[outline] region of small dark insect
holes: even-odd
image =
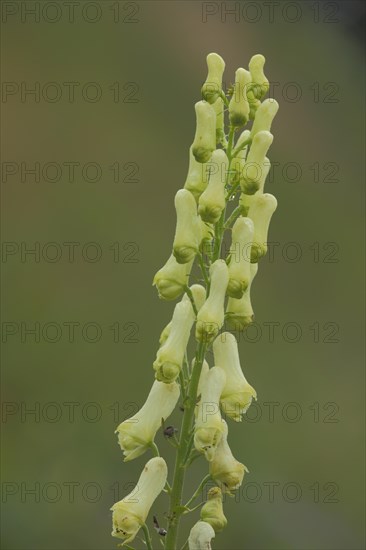
[[[153,516],[153,523],[154,527],[158,534],[162,536],[166,536],[167,532],[167,530],[163,528],[160,528],[156,516]]]
[[[171,438],[179,431],[173,426],[167,426],[164,430],[163,432],[165,437],[170,438]]]

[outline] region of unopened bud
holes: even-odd
[[[211,171],[209,177],[208,185],[206,189],[199,198],[198,211],[203,221],[210,223],[215,223],[218,221],[225,206],[225,184],[228,167],[228,158],[225,152],[219,149],[215,151],[212,155],[211,161],[209,166]]]
[[[184,186],[184,188],[191,192],[197,203],[200,196],[207,187],[208,179],[207,165],[205,163],[201,163],[197,162],[192,152],[192,147],[190,147],[189,164],[188,172],[186,180]]]
[[[189,276],[193,264],[193,260],[185,264],[179,264],[176,260],[173,254],[172,254],[166,263],[154,276],[153,284],[157,287],[159,298],[166,300],[173,300],[179,297],[183,293],[188,282]]]
[[[254,224],[254,231],[253,242],[251,250],[251,261],[255,263],[267,253],[267,244],[269,225],[272,216],[277,207],[277,200],[273,195],[266,193],[254,196],[252,204],[249,210],[248,215],[252,220]]]
[[[250,108],[247,96],[248,87],[251,82],[251,76],[250,72],[242,68],[238,68],[235,74],[235,82],[233,94],[230,101],[229,108],[229,117],[231,125],[235,127],[240,127],[245,125],[248,121]]]
[[[203,99],[212,104],[216,101],[222,91],[222,80],[223,74],[225,67],[225,63],[221,56],[215,53],[210,53],[207,57],[208,74],[205,82],[202,87],[201,91]]]
[[[240,299],[229,298],[226,311],[226,326],[231,330],[238,331],[242,331],[253,322],[254,316],[251,300],[251,294],[250,296],[252,282],[258,270],[258,263],[252,263],[250,269],[250,276],[251,274],[250,284]]]
[[[215,364],[224,370],[226,375],[226,382],[220,400],[223,411],[230,417],[239,423],[242,419],[242,415],[248,410],[253,398],[257,400],[257,395],[255,390],[247,381],[241,368],[237,342],[235,336],[228,332],[224,332],[219,335],[213,343],[213,347]]]
[[[197,451],[204,453],[207,460],[211,461],[221,437],[223,427],[219,405],[220,399],[226,380],[225,372],[220,367],[213,367],[203,377],[201,387],[201,398],[199,402],[194,431],[194,444]]]
[[[270,132],[272,123],[275,116],[279,108],[278,102],[274,99],[266,99],[258,108],[256,112],[251,132],[252,139],[258,132],[262,131],[266,131]]]
[[[234,224],[232,230],[232,243],[230,252],[229,275],[229,281],[227,290],[227,294],[231,297],[240,299],[250,283],[250,269],[251,247],[253,239],[254,227],[252,219],[244,217],[239,217]]]
[[[207,497],[207,501],[203,506],[200,514],[201,520],[206,522],[210,524],[214,529],[215,533],[219,533],[225,528],[227,524],[227,520],[225,516],[223,511],[222,498],[222,490],[218,487],[212,487],[208,492]]]
[[[159,347],[153,367],[156,373],[155,375],[157,380],[167,383],[173,382],[177,377],[182,367],[183,361],[191,330],[195,317],[192,306],[189,300],[183,300],[175,306],[168,338],[160,349]]]
[[[243,169],[241,181],[240,180],[242,192],[251,195],[257,192],[260,188],[265,169],[266,155],[270,146],[273,141],[273,135],[269,132],[265,131],[257,132],[254,137]]]
[[[264,73],[265,58],[262,54],[257,54],[251,57],[249,64],[249,70],[251,74],[252,80],[252,84],[250,88],[256,99],[261,100],[265,96],[269,89],[269,82]]]
[[[192,194],[185,189],[180,189],[175,196],[175,204],[177,219],[176,229],[173,246],[173,253],[176,259],[179,264],[185,264],[193,260],[198,251],[201,240],[201,229],[200,220],[197,213],[197,207],[196,202]]]
[[[197,162],[204,163],[208,162],[210,160],[212,153],[216,147],[216,114],[214,109],[207,101],[200,101],[195,104],[196,120],[196,131],[193,143],[192,144],[192,152]]]
[[[201,342],[210,342],[215,338],[222,326],[224,321],[224,306],[225,296],[229,278],[228,268],[224,260],[220,259],[214,262],[210,267],[210,276],[211,278],[210,293],[201,309],[198,313],[196,327],[196,339]]]

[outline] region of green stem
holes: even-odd
[[[195,492],[189,500],[185,505],[185,507],[189,508],[189,507],[199,495],[201,491],[203,488],[211,478],[211,474],[207,474],[202,480],[200,484]]]
[[[142,529],[144,533],[146,544],[147,549],[149,550],[153,550],[153,548],[149,530],[146,524],[142,524]]]
[[[224,227],[224,229],[227,229],[231,227],[239,216],[241,215],[243,211],[243,207],[240,205],[237,207],[236,207],[232,213],[226,221]]]
[[[186,285],[185,290],[185,291],[189,298],[191,302],[193,310],[194,310],[195,315],[196,317],[198,313],[196,305],[194,301],[194,297],[191,290],[188,285]]]
[[[197,397],[197,391],[198,385],[207,345],[206,343],[200,343],[198,347],[188,391],[188,398],[185,405],[180,438],[180,442],[176,457],[171,494],[168,527],[165,546],[166,550],[175,550],[177,540],[179,524],[182,513],[182,497],[185,473],[185,469],[184,460],[193,422],[195,406]]]
[[[160,455],[159,450],[156,444],[154,443],[156,442],[151,442],[150,445],[151,448],[155,457],[159,457]]]

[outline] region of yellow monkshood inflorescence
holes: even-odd
[[[166,262],[155,274],[153,281],[162,300],[170,301],[180,299],[174,307],[171,320],[161,331],[155,359],[151,361],[155,379],[143,407],[132,417],[122,422],[116,430],[125,462],[137,459],[146,453],[155,455],[144,465],[140,478],[131,493],[113,505],[113,536],[120,538],[127,549],[137,536],[143,536],[147,550],[163,547],[167,550],[210,550],[213,538],[224,530],[228,522],[223,509],[223,495],[239,490],[248,468],[235,458],[229,445],[229,425],[232,421],[239,422],[257,396],[256,391],[247,380],[239,357],[238,340],[241,331],[245,331],[254,319],[251,297],[251,287],[258,270],[258,263],[266,253],[270,220],[277,206],[276,198],[265,191],[265,183],[271,164],[267,154],[274,139],[270,129],[279,106],[274,99],[264,99],[270,86],[264,71],[265,58],[260,53],[252,57],[247,68],[237,68],[232,85],[225,91],[222,84],[225,62],[217,53],[207,55],[208,74],[201,90],[201,100],[195,104],[196,128],[193,142],[189,148],[187,178],[175,195],[176,225],[171,249]],[[185,474],[193,461],[200,456],[206,464],[206,474],[194,494],[186,501],[183,496]],[[159,430],[163,431],[165,438],[176,450],[175,464],[171,474],[154,440]],[[178,547],[178,527],[182,516],[198,510],[195,523]],[[168,500],[164,517],[156,518],[154,514],[154,501],[163,493]],[[176,408],[182,416],[181,427],[166,426],[166,421]],[[195,340],[196,350],[193,357],[189,357],[188,343]],[[203,492],[209,482],[212,488]],[[156,540],[152,541],[151,526]]]

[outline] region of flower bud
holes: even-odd
[[[204,375],[200,389],[201,393],[201,398],[199,402],[194,432],[194,444],[197,451],[204,453],[208,461],[212,460],[218,443],[221,437],[223,426],[221,421],[221,417],[219,405],[221,394],[225,385],[226,379],[225,373],[220,367],[213,367]]]
[[[213,459],[209,465],[209,472],[211,476],[224,492],[230,492],[237,489],[241,486],[245,472],[249,472],[246,467],[235,459],[227,442],[228,430],[226,422],[222,419],[223,427],[223,433],[220,441],[218,445]]]
[[[197,207],[196,202],[192,194],[185,189],[181,189],[176,193],[175,200],[175,205],[177,216],[177,220],[176,229],[173,246],[173,253],[176,259],[179,264],[185,264],[193,260],[198,251],[199,245],[201,241],[201,231],[200,220],[197,214]]]
[[[225,516],[223,511],[222,498],[222,490],[218,487],[212,487],[208,492],[207,497],[207,501],[203,506],[201,510],[200,516],[201,520],[206,522],[210,524],[214,529],[215,533],[219,533],[225,528],[227,524],[227,520]]]
[[[241,299],[229,298],[226,311],[226,325],[230,330],[241,331],[243,330],[253,322],[254,316],[251,301],[250,291],[252,282],[258,270],[258,263],[252,263],[250,269],[250,274],[251,276],[250,283]]]
[[[197,162],[192,152],[192,147],[190,147],[190,152],[189,165],[187,177],[183,188],[191,192],[197,203],[200,196],[207,187],[208,179],[208,174],[207,167],[206,163],[201,163]]]
[[[224,128],[224,103],[222,99],[218,98],[213,105],[216,115],[216,143],[219,144],[223,142],[225,137]]]
[[[253,139],[245,164],[242,174],[241,185],[242,192],[247,194],[252,195],[258,191],[261,185],[265,169],[266,155],[269,148],[273,140],[273,135],[269,132],[261,131],[256,133]]]
[[[211,541],[215,536],[215,532],[213,528],[208,522],[198,521],[193,527],[190,532],[188,543],[189,550],[211,550]]]
[[[153,284],[157,287],[159,298],[166,300],[173,300],[179,297],[183,293],[188,282],[190,272],[193,264],[193,260],[185,264],[179,264],[176,260],[173,254],[172,254],[166,263],[154,276]]]
[[[243,210],[243,215],[246,216],[248,215],[249,209],[253,201],[254,196],[263,193],[265,182],[271,167],[270,160],[266,157],[265,157],[260,175],[259,182],[259,189],[255,195],[249,195],[245,193],[241,193],[239,201],[240,206],[242,206]]]
[[[206,298],[206,290],[203,286],[198,284],[193,284],[190,288],[197,311],[199,311],[204,303]],[[161,347],[166,341],[170,333],[172,325],[172,321],[170,321],[164,328],[159,337],[159,343]],[[186,301],[190,302],[189,296],[185,293],[181,301]]]
[[[231,418],[238,422],[242,421],[242,415],[248,410],[253,398],[257,400],[257,395],[255,390],[247,381],[241,369],[237,342],[235,336],[228,332],[224,332],[219,335],[213,343],[213,348],[215,364],[225,371],[226,377],[226,382],[220,400],[221,406],[224,412]]]
[[[194,312],[191,304],[189,300],[181,300],[175,307],[171,323],[171,326],[168,337],[164,344],[158,350],[153,367],[156,372],[155,376],[157,380],[167,383],[173,382],[177,377],[181,369],[192,326],[195,318]]]
[[[273,195],[266,193],[257,195],[253,198],[253,202],[248,213],[248,217],[251,218],[254,224],[254,231],[253,242],[251,250],[251,262],[255,263],[267,253],[267,242],[269,225],[272,216],[277,207],[277,200]]]
[[[200,101],[195,104],[196,120],[196,131],[193,143],[192,144],[192,152],[197,162],[204,163],[208,162],[210,160],[212,153],[216,147],[216,113],[213,107],[205,101]]]
[[[259,106],[254,119],[253,125],[251,130],[251,134],[252,138],[260,131],[266,131],[270,132],[272,122],[278,110],[279,106],[277,100],[270,98],[272,99],[267,99]]]
[[[206,360],[204,360],[202,366],[201,370],[200,377],[197,389],[197,400],[195,410],[195,416],[197,417],[198,411],[199,413],[199,408],[198,406],[202,398],[202,394],[203,388],[205,382],[205,378],[209,370],[209,366]],[[192,362],[192,370],[193,370],[195,363],[195,359],[193,359]]]
[[[249,64],[249,70],[251,75],[252,81],[252,85],[250,88],[256,99],[261,100],[265,96],[269,89],[269,80],[265,77],[263,68],[265,63],[265,58],[262,54],[257,54],[251,57]]]
[[[227,294],[231,297],[238,299],[242,297],[244,292],[250,284],[250,268],[251,248],[253,239],[254,227],[252,219],[244,217],[239,217],[234,224],[232,228],[232,243],[230,253],[229,276],[229,281],[227,289]]]
[[[167,466],[163,458],[159,457],[155,457],[147,462],[133,491],[123,499],[112,506],[112,519],[113,527],[112,536],[125,539],[124,543],[128,543],[133,540],[141,527],[145,522],[151,507],[165,486],[167,477]]]
[[[248,87],[251,81],[251,73],[242,68],[238,68],[235,74],[235,82],[233,94],[229,104],[229,117],[231,125],[235,127],[240,127],[246,124],[249,118],[249,113],[250,109],[247,94]]]
[[[197,340],[201,342],[210,342],[215,338],[222,326],[224,321],[224,306],[225,296],[229,278],[228,268],[224,260],[220,259],[214,262],[210,267],[210,272],[211,282],[209,295],[201,309],[198,313],[196,327],[196,331],[195,335]]]
[[[179,398],[180,392],[179,386],[175,381],[171,384],[165,384],[156,380],[152,387],[145,403],[141,409],[133,416],[119,425],[115,433],[118,433],[118,441],[120,446],[124,453],[125,461],[129,461],[143,454],[148,448],[154,440],[156,433],[161,427],[162,420],[165,421],[173,411]]]
[[[201,91],[203,99],[211,104],[215,103],[222,91],[222,80],[223,74],[225,67],[225,63],[223,59],[218,54],[214,53],[210,53],[207,57],[208,74],[205,82],[202,87]]]
[[[212,158],[210,164],[210,171],[208,185],[206,189],[199,198],[198,207],[198,211],[203,221],[211,223],[215,223],[218,221],[225,206],[225,183],[228,167],[228,159],[225,152],[222,150],[217,150],[212,154]]]

